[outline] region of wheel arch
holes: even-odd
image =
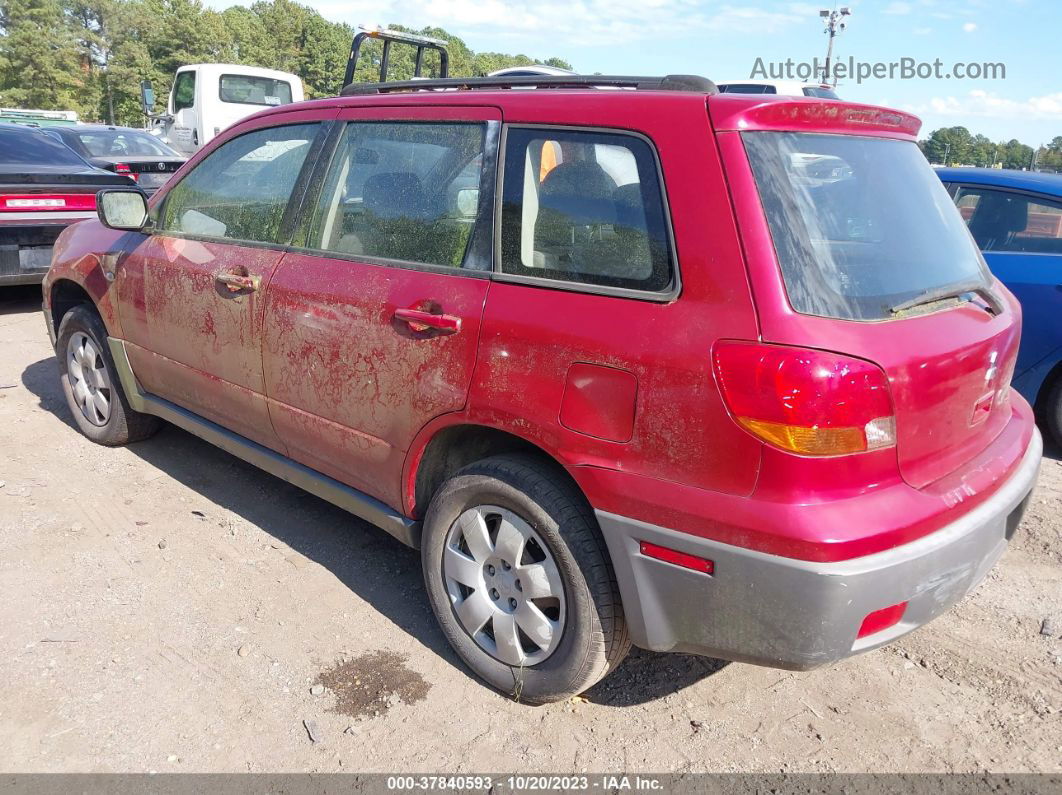
[[[492,456],[510,453],[519,453],[532,456],[554,469],[559,477],[575,487],[585,499],[586,495],[559,458],[539,444],[509,430],[465,419],[425,428],[407,458],[406,471],[403,478],[403,500],[407,514],[417,518],[423,517],[432,496],[447,478],[469,464]]]
[[[53,334],[53,339],[58,335],[59,327],[63,317],[73,308],[80,305],[89,305],[98,314],[102,317],[96,302],[85,287],[72,279],[64,277],[55,280],[49,287],[49,320]]]

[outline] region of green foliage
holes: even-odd
[[[1014,139],[1006,142],[994,142],[982,135],[972,135],[966,127],[957,126],[934,130],[920,145],[928,160],[935,164],[958,165],[989,167],[997,166],[1010,169],[1029,169],[1033,164],[1033,148]],[[1048,145],[1039,149],[1036,159],[1036,167],[1062,171],[1062,136],[1058,136]]]
[[[187,64],[219,62],[247,64],[292,72],[302,77],[308,98],[336,95],[341,85],[354,30],[348,25],[330,22],[312,9],[289,0],[260,0],[250,7],[234,6],[220,13],[203,7],[201,0],[0,0],[0,106],[76,110],[84,121],[97,120],[138,126],[143,122],[139,101],[140,81],[150,79],[160,101],[168,94],[176,68]],[[472,52],[460,39],[437,27],[415,31],[449,41],[450,71],[453,76],[481,75],[506,66],[534,63],[528,56]],[[389,80],[412,77],[415,50],[395,44],[390,54]],[[379,42],[368,43],[359,62],[355,80],[378,80],[381,51]],[[569,69],[567,62],[550,57],[544,63]],[[427,56],[425,67],[438,69],[438,56]]]

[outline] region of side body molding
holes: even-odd
[[[380,501],[263,446],[164,399],[146,392],[140,386],[131,368],[124,340],[108,337],[108,345],[123,389],[131,407],[137,411],[157,416],[257,467],[327,501],[384,530],[408,546],[418,550],[420,544],[420,522],[407,518]]]

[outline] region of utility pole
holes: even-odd
[[[950,143],[945,143],[944,162],[943,164],[946,168],[948,164],[948,158],[950,150]]]
[[[829,83],[831,72],[830,68],[834,38],[847,27],[844,18],[851,15],[850,7],[842,7],[834,10],[824,9],[819,11],[820,18],[824,19],[826,26],[824,31],[828,36],[828,45],[823,78],[823,83]],[[837,86],[837,79],[833,78],[833,87]]]

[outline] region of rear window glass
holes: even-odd
[[[181,157],[177,153],[153,136],[133,130],[108,130],[104,131],[81,132],[77,133],[78,139],[92,157]]]
[[[222,102],[271,106],[292,103],[291,85],[283,80],[257,76],[235,75],[222,75],[220,79],[220,98]]]
[[[88,164],[64,144],[44,134],[31,129],[20,130],[16,129],[0,129],[0,163],[53,166],[67,166],[88,168]]]
[[[803,92],[804,96],[827,99],[840,99],[833,89],[818,87],[804,87]]]
[[[507,134],[501,224],[501,271],[513,275],[645,291],[663,291],[672,284],[668,229],[655,157],[649,142],[636,136],[603,132],[511,128]]]
[[[988,283],[987,269],[948,193],[913,142],[852,136],[756,131],[742,134],[762,200],[791,306],[800,313],[845,319],[876,320],[894,316],[893,308],[945,288]]]

